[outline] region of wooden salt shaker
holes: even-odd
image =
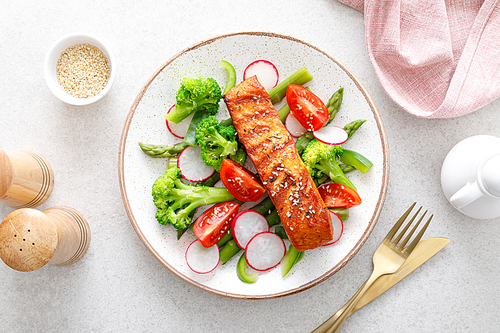
[[[42,212],[31,208],[18,209],[7,216],[0,224],[0,257],[10,268],[24,272],[33,271],[47,264],[55,266],[65,266],[76,262],[84,255],[88,248],[90,241],[90,228],[84,217],[75,209],[63,206],[56,206]]]
[[[39,154],[29,151],[15,151],[7,153],[0,148],[0,202],[14,208],[32,208],[41,204],[48,198],[52,191],[54,182],[54,177],[52,169],[49,163]]]

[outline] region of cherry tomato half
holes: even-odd
[[[265,189],[257,176],[244,167],[233,161],[227,158],[222,163],[220,174],[221,181],[231,194],[237,199],[244,202],[251,202],[260,200],[265,193]]]
[[[333,183],[328,183],[319,186],[318,189],[320,195],[325,203],[326,207],[331,208],[347,208],[355,206],[361,204],[362,201],[359,195],[356,191],[349,187],[344,185]]]
[[[310,91],[300,85],[290,84],[287,88],[286,99],[291,111],[293,115],[302,126],[307,129],[313,131],[319,130],[329,119],[329,112],[325,105],[319,97],[318,97]]]
[[[237,214],[239,207],[238,203],[230,202],[224,202],[213,206],[201,214],[196,221],[193,227],[193,233],[204,247],[208,248],[216,244],[227,232],[230,228],[233,219]]]

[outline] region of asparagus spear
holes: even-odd
[[[344,126],[344,130],[348,133],[348,139],[357,131],[362,124],[366,122],[366,120],[364,119],[358,119],[360,120],[355,120],[349,123]]]
[[[295,84],[302,85],[312,80],[312,77],[304,66],[297,71],[278,84],[278,85],[271,89],[269,92],[270,99],[273,104],[279,103],[286,95],[286,91],[289,84]]]
[[[301,155],[304,150],[311,140],[312,141],[314,138],[312,132],[308,132],[306,133],[297,139],[296,143],[296,147],[299,155]]]
[[[173,145],[162,145],[144,144],[139,142],[140,147],[146,154],[155,158],[161,158],[177,156],[183,149],[188,146],[183,142]]]
[[[328,110],[330,115],[328,120],[324,126],[326,126],[331,123],[335,116],[338,112],[340,109],[341,104],[343,99],[343,94],[344,88],[342,87],[333,94],[327,103],[326,106]]]

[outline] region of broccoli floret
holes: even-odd
[[[214,116],[209,116],[201,121],[196,128],[196,143],[201,147],[201,157],[205,164],[216,169],[219,173],[223,160],[228,156],[236,154],[238,150],[238,143],[236,140],[236,131],[233,125],[220,125]]]
[[[247,156],[246,152],[242,145],[241,146],[240,144],[238,149],[234,154],[230,155],[229,156],[230,159],[243,166],[245,163]]]
[[[191,214],[199,206],[224,202],[233,200],[234,198],[227,189],[202,186],[195,186],[184,184],[181,180],[181,175],[180,170],[176,167],[168,169],[165,174],[159,177],[153,184],[152,189],[153,202],[158,209],[156,214],[156,218],[161,225],[171,224],[177,229],[186,229],[192,222]]]
[[[219,106],[219,102],[222,97],[222,92],[220,87],[216,80],[212,78],[200,78],[196,79],[188,78],[184,78],[176,95],[176,104],[174,109],[165,116],[166,119],[175,123],[178,123],[194,112],[203,109],[207,110],[211,114],[213,115],[217,113]]]
[[[328,145],[321,142],[314,138],[306,147],[302,155],[302,158],[311,176],[319,178],[324,174],[328,176],[333,182],[345,185],[355,190],[356,190],[355,186],[352,183],[345,175],[341,169],[337,160],[337,158],[341,157],[344,151],[342,146],[338,145]]]

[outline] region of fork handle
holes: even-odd
[[[353,300],[361,291],[361,288],[367,283],[365,282],[352,297],[344,306],[327,320],[313,331],[313,333],[325,333],[326,331],[338,318],[347,308],[349,304],[349,302]],[[352,314],[352,310],[349,314],[350,315]]]
[[[374,270],[372,274],[365,283],[358,291],[353,298],[345,304],[345,306],[341,309],[333,316],[326,322],[331,322],[331,325],[324,325],[328,327],[324,333],[333,333],[338,331],[355,306],[362,296],[375,281],[382,275],[378,271]],[[314,333],[324,332],[319,330],[323,325],[322,325],[316,330],[312,332]],[[333,322],[329,321],[332,320]]]

